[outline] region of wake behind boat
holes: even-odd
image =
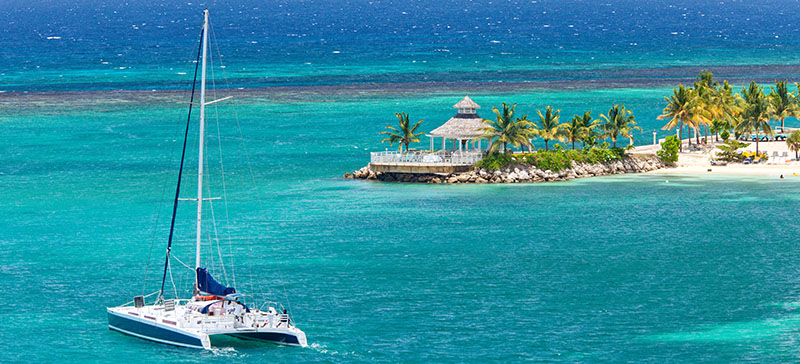
[[[201,264],[201,233],[203,202],[211,199],[203,198],[203,179],[205,106],[225,99],[206,102],[206,77],[208,32],[209,28],[208,11],[205,9],[201,45],[202,61],[201,66],[200,101],[198,184],[197,197],[188,200],[197,201],[196,242],[194,276],[194,293],[190,299],[164,299],[164,286],[170,264],[170,256],[181,185],[189,127],[189,120],[187,123],[175,197],[161,289],[147,296],[136,296],[132,301],[120,306],[107,308],[109,329],[151,341],[185,347],[209,349],[219,345],[231,346],[244,341],[274,343],[284,345],[307,346],[306,334],[293,324],[286,310],[279,304],[268,302],[258,307],[248,307],[249,298],[236,292],[235,288],[220,284]],[[157,294],[153,304],[146,304],[146,299]],[[194,87],[189,108],[190,121],[194,95]]]

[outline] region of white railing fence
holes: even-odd
[[[371,163],[378,164],[396,164],[400,163],[427,164],[471,165],[476,163],[482,159],[485,153],[481,152],[451,151],[440,151],[436,152],[422,151],[412,151],[404,153],[393,151],[384,151],[382,152],[371,152]]]

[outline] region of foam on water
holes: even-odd
[[[760,340],[774,337],[779,335],[796,332],[800,326],[800,315],[789,315],[779,318],[774,318],[744,322],[739,322],[711,325],[705,325],[691,330],[646,336],[643,340],[661,341],[670,342],[754,342]]]

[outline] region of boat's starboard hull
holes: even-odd
[[[242,340],[254,343],[270,343],[279,345],[298,346],[307,346],[306,339],[304,334],[299,334],[279,332],[252,331],[254,332],[242,332],[210,335],[211,344],[214,346],[235,346],[234,341]]]

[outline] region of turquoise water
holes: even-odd
[[[1,173],[3,202],[1,272],[7,293],[5,322],[0,339],[5,362],[70,360],[75,362],[140,361],[198,362],[202,361],[451,362],[473,361],[668,362],[793,361],[797,356],[798,291],[795,211],[800,201],[800,176],[786,179],[643,175],[606,177],[551,184],[458,186],[383,184],[339,179],[340,174],[364,165],[367,151],[380,148],[373,135],[385,121],[372,118],[395,100],[340,100],[335,103],[244,103],[237,108],[256,182],[250,181],[235,123],[221,119],[223,153],[232,227],[222,221],[220,205],[215,206],[220,228],[230,231],[234,243],[221,242],[229,275],[236,271],[239,289],[290,304],[296,323],[308,333],[310,348],[225,348],[207,353],[156,345],[107,331],[104,308],[130,300],[131,296],[157,289],[168,218],[168,200],[174,177],[173,139],[184,110],[167,100],[143,107],[110,102],[51,115],[33,110],[5,120]],[[175,255],[184,262],[192,261],[192,206],[181,209]],[[218,181],[216,120],[211,113],[209,160],[212,182]],[[434,113],[435,99],[408,97],[397,107]],[[191,272],[176,264],[173,272],[177,288],[190,286]],[[191,176],[185,191],[195,190]],[[208,195],[220,194],[219,183]],[[221,269],[208,254],[207,263]],[[264,112],[281,118],[262,118]]]
[[[228,200],[212,202],[220,242],[215,241],[209,204],[204,260],[218,278],[245,292],[286,304],[308,337],[310,348],[261,347],[196,351],[149,343],[108,331],[104,309],[158,289],[185,108],[185,88],[202,4],[132,1],[125,4],[29,4],[11,0],[0,5],[0,167],[0,278],[4,289],[0,335],[0,362],[440,362],[671,362],[798,362],[800,330],[796,209],[800,206],[800,178],[640,175],[604,177],[549,184],[449,186],[382,184],[340,178],[367,163],[369,152],[387,149],[376,133],[395,121],[394,112],[407,111],[427,132],[453,116],[452,105],[469,92],[487,118],[500,102],[518,102],[518,112],[531,115],[549,104],[562,109],[563,118],[592,109],[597,114],[622,101],[644,129],[634,140],[641,145],[668,134],[656,119],[671,88],[707,68],[739,85],[753,78],[766,83],[800,74],[795,11],[784,2],[657,3],[611,1],[604,4],[553,1],[461,4],[407,1],[267,3],[259,7],[236,1],[209,5],[237,104],[209,108],[207,196],[220,196],[223,169]],[[194,205],[180,206],[174,258],[192,263]],[[167,283],[167,294],[187,294],[192,272],[173,261],[173,281]],[[183,196],[194,195],[196,156],[190,151]]]

